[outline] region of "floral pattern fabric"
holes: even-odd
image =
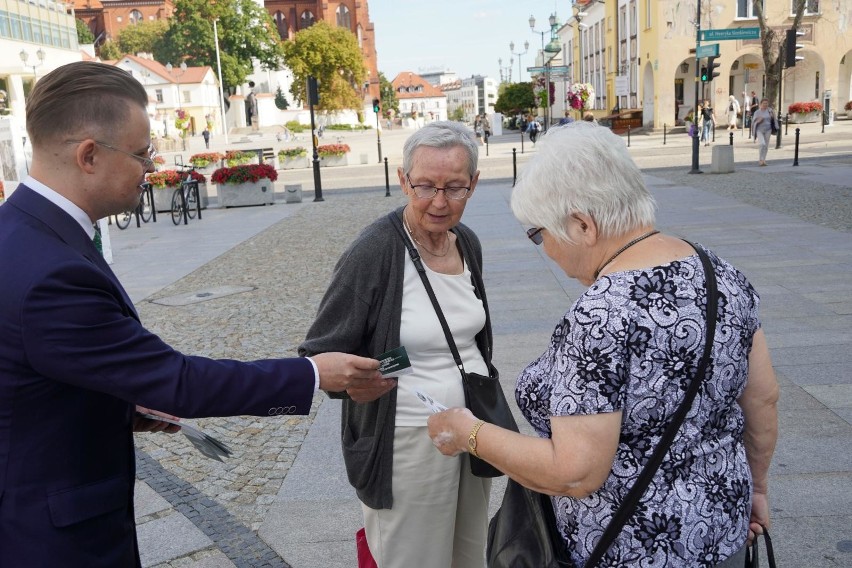
[[[553,498],[558,527],[577,565],[582,567],[620,504],[651,455],[672,415],[680,404],[699,363],[705,340],[706,294],[704,272],[698,255],[652,268],[620,272],[600,277],[575,303],[554,330],[548,349],[522,372],[516,384],[516,399],[522,412],[540,436],[551,437],[549,417],[622,411],[620,440],[609,477],[598,491],[583,499],[562,496]],[[747,536],[752,484],[743,443],[744,420],[737,401],[746,384],[751,340],[758,327],[758,296],[743,274],[708,250],[718,280],[719,302],[716,330],[707,376],[669,451],[633,515],[599,565],[610,567],[681,567],[714,566],[740,550]]]

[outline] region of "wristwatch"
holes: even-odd
[[[469,453],[475,457],[479,457],[476,450],[477,446],[477,439],[476,437],[479,430],[485,422],[484,420],[478,420],[473,427],[469,435],[468,442],[468,449]]]

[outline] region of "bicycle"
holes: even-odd
[[[189,219],[195,219],[196,213],[201,218],[200,214],[198,181],[193,179],[192,175],[196,169],[193,165],[176,164],[177,167],[184,168],[181,170],[182,180],[180,186],[174,191],[171,202],[171,212],[172,220],[175,225],[179,225],[182,218],[185,225]]]
[[[152,218],[154,214],[154,208],[152,202],[150,186],[147,182],[140,185],[143,189],[139,203],[136,208],[129,210],[123,212],[115,215],[115,224],[120,230],[124,230],[129,226],[134,214],[145,223],[149,222]]]

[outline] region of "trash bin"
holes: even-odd
[[[290,185],[285,185],[285,203],[302,203],[302,184],[292,184]]]

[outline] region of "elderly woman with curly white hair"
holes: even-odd
[[[607,129],[583,122],[552,129],[542,140],[537,154],[527,165],[512,196],[512,209],[532,240],[571,277],[588,287],[560,320],[545,351],[522,371],[516,383],[516,401],[538,436],[525,436],[479,420],[466,409],[455,408],[433,415],[428,422],[433,442],[446,456],[468,451],[496,466],[520,484],[551,496],[558,529],[576,566],[584,566],[625,494],[634,484],[684,395],[706,344],[707,275],[693,246],[655,228],[655,202],[621,139]],[[758,314],[759,296],[739,269],[698,244],[709,260],[718,285],[718,309],[708,368],[690,410],[638,506],[609,547],[599,566],[742,567],[746,541],[769,524],[768,471],[777,436],[778,388]]]

